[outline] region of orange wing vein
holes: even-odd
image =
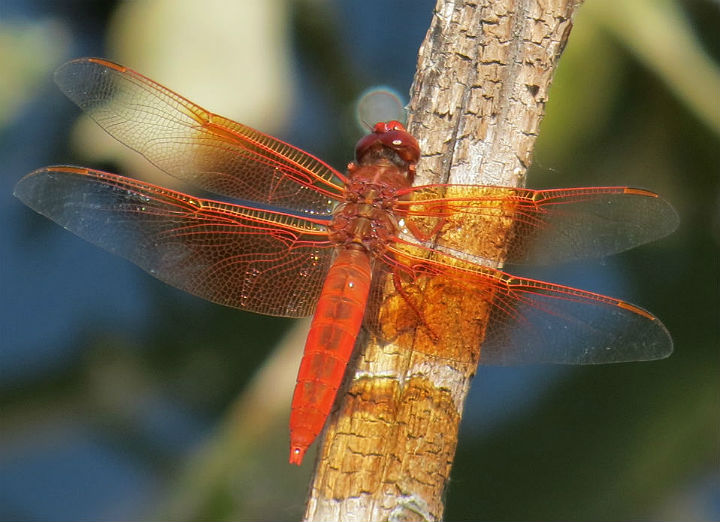
[[[332,201],[341,195],[342,189],[333,179],[345,180],[343,175],[316,157],[268,135],[205,110],[179,95],[132,70],[102,59],[84,58],[67,62],[56,71],[55,80],[62,91],[113,137],[143,155],[152,163],[169,174],[209,191],[223,195],[315,214],[330,214]]]
[[[598,187],[545,190],[484,186],[454,185],[429,185],[409,189],[410,200],[397,202],[396,214],[428,240],[452,253],[462,252],[486,260],[514,263],[549,264],[614,254],[657,239],[671,233],[678,225],[678,216],[670,204],[654,193],[645,190],[623,187]]]
[[[298,215],[201,199],[125,177],[90,169],[64,166],[53,166],[34,171],[20,180],[15,189],[15,195],[30,207],[81,237],[113,253],[129,259],[157,278],[192,294],[220,304],[268,315],[299,317],[312,315],[332,257],[332,244],[327,240],[326,220],[302,217]]]
[[[432,259],[427,259],[428,249],[417,245],[397,243],[383,257],[385,274],[376,279],[370,308],[366,319],[371,328],[387,339],[387,331],[399,333],[404,319],[407,330],[428,327],[432,334],[443,339],[449,350],[463,350],[472,344],[481,343],[480,364],[503,365],[541,363],[594,364],[656,359],[666,357],[672,352],[672,339],[661,321],[642,308],[611,297],[574,288],[516,276],[454,257],[439,251],[432,252]],[[400,316],[395,325],[382,324],[377,297],[393,271],[400,274],[405,296],[423,295],[423,300],[415,303],[422,322],[413,311],[405,314],[414,318],[409,322]],[[477,318],[484,316],[488,305],[491,311],[489,325],[482,338],[464,338],[464,331],[471,331]],[[434,308],[441,308],[441,322],[433,322]]]

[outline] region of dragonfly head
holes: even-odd
[[[388,159],[402,168],[409,168],[414,172],[414,166],[420,158],[420,149],[417,141],[399,121],[390,121],[388,122],[380,122],[375,125],[372,132],[358,141],[355,151],[356,160],[361,165],[373,162],[381,158]]]

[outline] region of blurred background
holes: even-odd
[[[418,49],[431,19],[433,0],[327,0],[170,1],[0,0],[0,322],[0,520],[99,520],[160,518],[182,520],[288,520],[302,517],[314,452],[300,469],[287,465],[289,404],[307,323],[252,315],[206,303],[160,283],[127,262],[86,243],[23,206],[11,193],[16,180],[37,167],[60,163],[79,164],[172,184],[85,119],[52,83],[52,71],[64,61],[78,56],[101,56],[132,67],[211,110],[280,137],[343,168],[360,134],[353,107],[361,91],[381,83],[406,95],[412,82]],[[661,318],[674,338],[675,353],[664,361],[592,367],[480,368],[468,403],[447,498],[446,520],[720,520],[720,102],[720,4],[716,1],[588,0],[580,10],[554,84],[528,184],[534,188],[625,184],[652,189],[671,201],[681,216],[680,230],[665,239],[612,258],[537,271],[537,277],[619,297],[648,309]]]

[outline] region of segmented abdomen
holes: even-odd
[[[306,451],[320,432],[332,407],[354,347],[362,322],[371,283],[371,270],[369,254],[362,248],[351,245],[340,251],[329,271],[312,321],[297,379],[292,405],[290,424],[291,439],[290,462],[299,465]]]

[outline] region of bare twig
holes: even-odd
[[[451,289],[447,281],[427,284],[423,315],[449,327],[439,340],[429,340],[420,330],[404,334],[402,346],[413,345],[413,350],[402,350],[394,343],[384,344],[371,339],[362,349],[354,375],[329,422],[316,469],[305,520],[439,520],[443,514],[442,496],[450,473],[464,401],[476,367],[489,309],[484,301]],[[481,2],[438,0],[431,25],[419,53],[418,66],[412,91],[410,131],[418,138],[423,153],[417,183],[465,183],[512,186],[522,186],[542,116],[552,75],[571,28],[571,18],[579,2],[575,0],[485,0]]]

